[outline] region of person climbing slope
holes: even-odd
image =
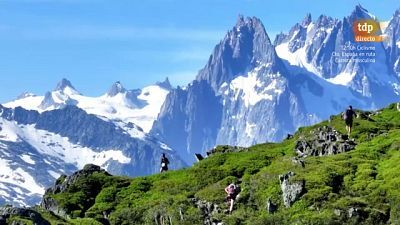
[[[163,153],[161,159],[161,164],[160,173],[168,171],[168,167],[169,163],[170,163],[168,159],[165,155],[165,153]]]
[[[349,137],[350,135],[352,130],[353,120],[353,119],[356,115],[356,114],[353,110],[352,106],[350,105],[348,109],[346,109],[346,110],[343,114],[343,118],[345,122],[346,126],[346,130],[347,130]]]
[[[225,191],[227,194],[226,200],[227,200],[229,207],[229,213],[232,213],[234,204],[234,202],[236,199],[238,192],[236,185],[233,183],[232,183],[226,187],[225,190]]]

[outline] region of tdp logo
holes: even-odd
[[[380,30],[381,32],[380,26],[378,22],[374,20],[356,20],[353,25],[353,29],[355,37],[355,41],[358,42],[380,42],[384,40],[380,34]]]
[[[362,24],[360,23],[357,24],[358,28],[357,26],[359,32],[367,32],[369,34],[374,30],[374,26],[371,24],[369,24],[366,22]]]

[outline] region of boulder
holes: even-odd
[[[331,127],[326,126],[315,129],[312,133],[311,137],[298,140],[295,147],[294,151],[298,154],[299,157],[316,156],[322,156],[338,154],[346,152],[355,149],[356,144],[353,140],[349,140],[347,135],[343,135]]]
[[[300,198],[305,191],[305,180],[292,183],[289,182],[289,179],[295,175],[294,172],[289,172],[287,173],[279,176],[280,183],[282,192],[283,202],[285,206],[285,207],[289,208],[294,202]]]

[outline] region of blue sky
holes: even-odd
[[[24,91],[42,94],[54,88],[55,84],[63,77],[68,78],[81,93],[92,96],[102,95],[114,81],[121,81],[128,89],[139,88],[163,79],[168,76],[174,84],[184,85],[195,77],[198,70],[204,66],[213,48],[231,27],[235,24],[238,14],[260,17],[272,40],[279,31],[286,31],[309,12],[316,18],[320,13],[341,19],[350,14],[356,4],[360,3],[381,20],[388,20],[400,5],[399,0],[366,0],[362,1],[344,0],[222,0],[146,0],[142,1],[132,0],[0,0],[0,103],[11,100]]]

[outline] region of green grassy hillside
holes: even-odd
[[[308,140],[319,127],[329,126],[340,132],[345,133],[344,123],[339,116],[332,116],[330,120],[311,127],[301,128],[292,138],[279,143],[268,143],[258,145],[232,153],[217,153],[225,150],[229,147],[218,147],[212,155],[189,168],[145,177],[133,178],[110,176],[102,172],[98,172],[75,182],[64,191],[56,194],[47,193],[47,197],[54,199],[60,207],[65,210],[67,216],[63,219],[41,209],[36,209],[52,224],[205,224],[247,224],[251,225],[282,224],[400,224],[400,113],[394,104],[375,113],[359,112],[360,116],[354,121],[354,131],[350,138],[357,143],[355,149],[341,154],[326,156],[311,156],[304,158],[304,167],[291,160],[296,154],[294,150],[297,140]],[[279,175],[286,173],[291,170],[295,175],[290,178],[290,182],[304,181],[305,189],[300,197],[287,209],[283,203]],[[231,181],[240,184],[241,192],[232,214],[227,214],[224,189]],[[277,205],[277,210],[271,214],[267,209],[268,200]],[[65,176],[57,181],[63,183]]]

